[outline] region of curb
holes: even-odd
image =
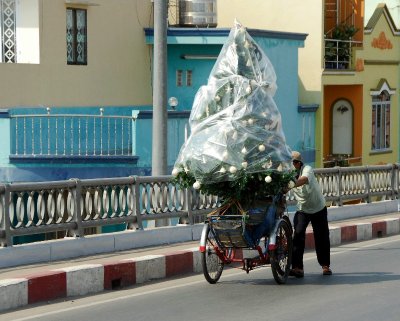
[[[199,248],[192,248],[182,251],[169,253],[164,255],[151,255],[99,264],[78,265],[24,276],[19,278],[0,280],[0,311],[21,307],[30,304],[50,301],[63,298],[93,294],[108,290],[114,290],[155,280],[176,276],[202,272]],[[330,232],[331,246],[336,246],[349,242],[367,240],[400,233],[400,218],[392,218],[368,223],[358,223],[350,225],[330,226]],[[306,249],[314,249],[313,233],[309,230],[306,235]]]

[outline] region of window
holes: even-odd
[[[183,84],[182,82],[183,74],[182,70],[177,70],[176,73],[176,85],[177,87],[181,87]]]
[[[183,70],[176,70],[176,85],[177,87],[181,87],[185,85],[184,84],[188,87],[191,87],[192,85],[192,70],[187,70],[186,69],[185,74]],[[184,74],[186,78],[184,83],[184,78],[183,80]]]
[[[67,43],[67,64],[72,65],[87,65],[87,12],[85,9],[67,8],[67,33],[66,37]]]
[[[15,0],[0,0],[0,63],[11,63],[36,64],[40,64],[40,48],[39,25],[39,0],[31,0],[27,1]]]
[[[379,150],[386,149],[390,148],[390,97],[389,93],[384,89],[380,94],[372,96],[372,150]]]
[[[192,85],[192,70],[187,70],[186,73],[186,86],[191,87]]]
[[[0,16],[1,44],[1,61],[7,63],[16,63],[16,18],[15,14],[16,10],[15,4],[15,0],[0,0]]]

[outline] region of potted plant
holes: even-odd
[[[358,30],[359,29],[352,25],[340,24],[333,29],[331,33],[331,38],[326,39],[325,54],[325,60],[330,67],[334,63],[334,69],[344,69],[348,68],[351,60],[351,41],[353,36],[357,33]],[[326,66],[327,69],[327,63]]]

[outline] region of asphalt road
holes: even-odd
[[[254,270],[248,274],[238,269],[228,269],[224,271],[220,281],[215,285],[208,284],[202,275],[198,275],[139,286],[127,289],[103,293],[98,295],[33,306],[0,315],[0,320],[22,321],[26,320],[59,321],[83,320],[88,321],[122,320],[137,321],[142,320],[151,321],[188,320],[192,321],[205,320],[232,320],[327,321],[333,320],[400,321],[400,235],[377,239],[332,248],[332,267],[334,274],[330,276],[322,276],[314,254],[310,252],[305,255],[305,277],[301,279],[290,278],[286,285],[276,285],[269,267],[265,267]]]

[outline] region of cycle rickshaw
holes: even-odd
[[[279,284],[286,283],[290,270],[292,253],[292,225],[286,213],[286,201],[283,193],[270,198],[262,207],[244,211],[240,214],[231,214],[227,211],[220,210],[215,214],[209,215],[202,232],[200,243],[201,260],[204,276],[209,283],[214,284],[220,279],[224,266],[233,263],[242,263],[242,269],[248,272],[257,267],[270,264],[274,279]],[[250,258],[244,258],[242,254],[244,249],[256,250],[257,256]]]

